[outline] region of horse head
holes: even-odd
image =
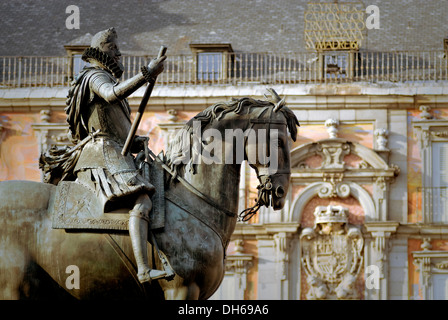
[[[294,142],[297,137],[297,127],[299,123],[293,112],[285,106],[285,100],[280,98],[273,89],[268,89],[271,95],[268,105],[263,104],[263,110],[250,120],[251,124],[249,129],[257,133],[258,138],[255,143],[251,143],[249,138],[245,146],[246,156],[250,166],[256,171],[259,182],[258,188],[258,196],[256,205],[243,211],[240,215],[241,219],[245,221],[249,219],[263,205],[267,207],[272,206],[274,210],[278,210],[284,207],[287,192],[289,185],[291,172],[290,165],[290,137]],[[250,137],[251,132],[246,135]]]
[[[240,215],[243,220],[249,219],[262,206],[271,206],[277,211],[284,206],[290,178],[290,147],[289,138],[295,141],[297,136],[297,127],[299,123],[295,115],[273,89],[268,89],[272,97],[267,100],[259,100],[247,97],[214,104],[201,112],[193,118],[179,131],[171,142],[167,151],[167,163],[177,175],[192,177],[205,172],[208,176],[200,181],[205,184],[210,178],[210,170],[199,169],[200,163],[219,164],[225,167],[240,166],[243,160],[247,160],[249,164],[256,172],[260,183],[257,204]],[[231,180],[228,175],[221,178],[227,183]],[[213,180],[220,180],[215,175]],[[239,172],[234,169],[228,172]],[[202,186],[205,191],[207,187]]]

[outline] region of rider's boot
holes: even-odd
[[[148,263],[147,243],[148,237],[148,221],[144,214],[140,211],[134,209],[130,211],[129,226],[129,231],[130,235],[135,258],[136,260],[138,271],[138,278],[141,283],[148,282],[152,280],[163,278],[168,274],[164,271],[151,269]]]

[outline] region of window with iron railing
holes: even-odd
[[[228,67],[230,54],[233,50],[230,44],[190,44],[190,48],[195,58],[196,67],[195,74],[196,82],[203,83],[222,83],[228,79]]]
[[[321,74],[324,81],[333,79],[346,80],[347,78],[351,79],[355,76],[354,61],[358,56],[359,45],[357,41],[328,41],[324,42],[315,43],[316,50],[321,58]]]
[[[420,120],[413,121],[412,125],[418,137],[421,157],[421,186],[417,188],[416,205],[417,221],[423,223],[448,224],[448,120],[440,119],[429,119],[425,117]]]
[[[197,68],[197,80],[217,80],[222,78],[223,62],[223,52],[201,52],[197,54],[198,67]]]

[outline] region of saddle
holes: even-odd
[[[105,212],[103,201],[91,190],[80,183],[73,181],[60,181],[57,186],[55,194],[49,204],[49,210],[52,217],[52,227],[55,229],[92,229],[108,231],[109,230],[128,230],[129,210],[132,208],[124,206],[111,212]],[[149,225],[152,230],[164,227],[165,219],[164,173],[163,167],[156,161],[147,162],[149,166],[149,176],[150,182],[154,185],[156,190],[151,199],[153,204],[152,209],[149,215],[150,220]]]

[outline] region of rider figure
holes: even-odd
[[[138,269],[138,278],[141,283],[165,277],[167,272],[149,268],[147,246],[149,213],[152,207],[151,197],[155,190],[154,186],[143,178],[136,168],[135,160],[131,153],[141,152],[148,138],[136,136],[132,145],[131,152],[124,156],[120,153],[131,127],[130,108],[126,98],[147,82],[155,81],[155,77],[163,71],[165,56],[152,60],[147,67],[142,67],[142,72],[127,80],[120,83],[116,80],[121,77],[124,69],[120,61],[121,54],[116,43],[117,35],[113,27],[100,32],[93,36],[90,47],[85,50],[82,59],[90,63],[89,67],[84,68],[76,77],[69,92],[66,109],[70,140],[76,144],[90,135],[91,139],[83,146],[73,171],[78,182],[84,185],[103,198],[107,206],[114,209],[114,204],[132,201],[134,205],[129,218],[129,232]]]

